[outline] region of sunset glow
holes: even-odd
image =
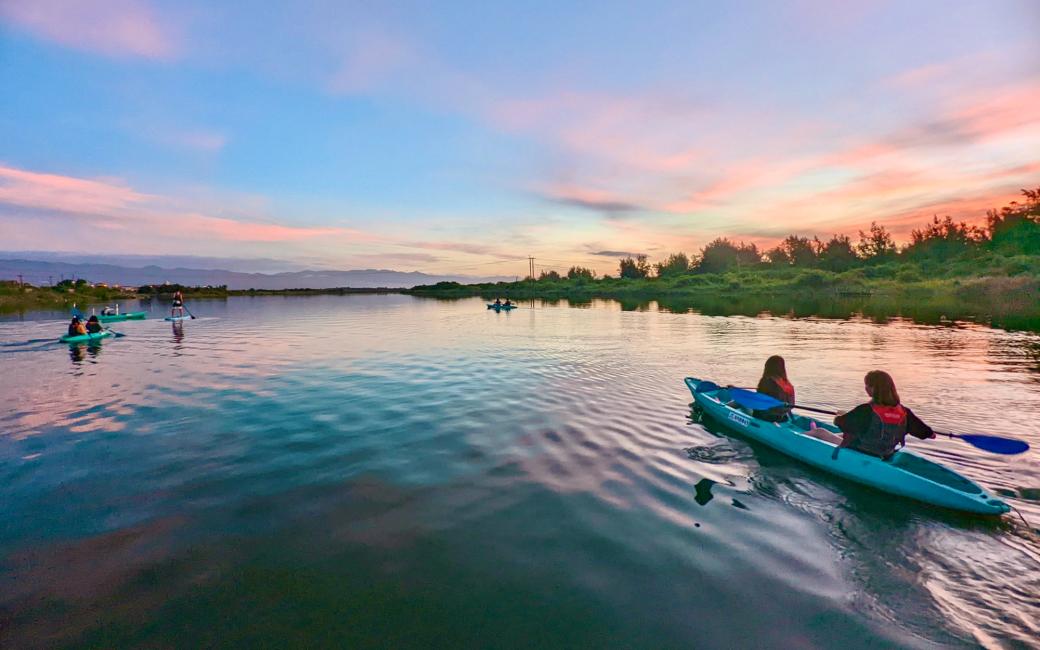
[[[853,10],[825,2],[755,3],[733,6],[683,3],[609,4],[591,13],[581,6],[456,4],[451,11],[423,4],[376,8],[286,2],[267,5],[148,1],[10,0],[0,3],[0,80],[9,91],[0,106],[0,249],[264,257],[328,268],[372,268],[509,275],[525,273],[529,254],[546,270],[577,264],[615,273],[617,253],[692,253],[719,235],[767,246],[787,234],[853,234],[876,220],[901,238],[934,215],[981,223],[987,210],[1016,199],[1020,188],[1040,186],[1040,10],[1034,2],[946,3],[863,3]]]

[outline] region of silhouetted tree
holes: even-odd
[[[794,235],[790,235],[782,241],[779,246],[783,248],[786,253],[790,263],[796,266],[809,267],[815,265],[817,258],[817,250],[818,240],[811,240],[806,237],[802,237]]]
[[[845,235],[835,235],[820,246],[818,257],[820,266],[831,271],[844,271],[855,265],[858,259],[850,238]]]
[[[748,266],[761,263],[762,259],[762,255],[755,243],[746,244],[741,241],[737,246],[737,261],[739,266]]]
[[[782,245],[778,245],[764,253],[768,263],[774,266],[787,266],[791,264],[791,258],[786,248]]]
[[[683,253],[671,254],[665,261],[655,265],[658,277],[671,277],[687,273],[690,269],[690,261],[687,255]]]
[[[857,252],[864,260],[878,261],[896,254],[896,245],[891,235],[882,225],[872,222],[868,233],[859,230],[860,240],[857,246]]]
[[[738,246],[734,244],[727,238],[718,238],[708,243],[702,250],[698,266],[698,270],[705,273],[715,273],[727,270],[738,265]]]
[[[924,258],[928,257],[940,259],[962,254],[981,243],[986,237],[985,231],[975,226],[970,226],[963,222],[959,223],[954,222],[951,217],[947,215],[942,221],[935,215],[932,222],[919,229],[911,230],[911,242],[903,252],[910,258]]]
[[[627,257],[621,260],[619,266],[619,274],[621,278],[629,278],[634,279],[645,278],[649,276],[651,268],[646,255],[637,255],[634,260],[632,257]]]
[[[1014,202],[997,212],[992,210],[987,213],[987,229],[991,248],[1005,253],[1016,254],[1036,254],[1040,249],[1040,187],[1034,190],[1023,189],[1022,193],[1025,198],[1025,204]]]
[[[577,279],[585,279],[590,280],[595,278],[595,272],[585,267],[576,266],[572,266],[569,270],[567,274],[568,279],[576,280]]]
[[[547,280],[550,281],[558,281],[562,279],[560,274],[554,270],[544,271],[540,272],[539,281]]]

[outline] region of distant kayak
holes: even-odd
[[[109,337],[114,335],[110,330],[105,329],[100,332],[71,336],[66,335],[60,338],[60,341],[66,343],[84,343]]]
[[[170,321],[179,321],[190,320],[192,316],[188,316],[184,315],[186,316],[182,316],[172,317],[174,316],[167,317],[163,320]]]
[[[787,422],[777,423],[759,419],[731,405],[728,389],[689,376],[684,381],[693,394],[697,406],[707,415],[728,428],[820,469],[885,492],[956,510],[997,516],[1011,510],[1004,501],[988,493],[979,485],[956,472],[905,449],[898,451],[886,460],[848,449],[840,449],[828,442],[804,435],[813,422],[818,427],[840,435],[840,430],[832,424],[795,414]]]
[[[126,321],[127,320],[142,320],[146,318],[148,312],[142,311],[137,312],[129,312],[120,314],[98,315],[98,320],[103,323]]]
[[[496,305],[492,303],[487,305],[487,309],[494,309],[495,311],[499,311],[503,310],[508,311],[513,309],[517,306],[511,304],[509,305]]]

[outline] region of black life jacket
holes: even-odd
[[[871,404],[872,416],[868,429],[858,436],[853,448],[864,453],[885,459],[892,455],[896,450],[905,445],[905,440],[908,430],[906,410],[900,405],[890,406]]]

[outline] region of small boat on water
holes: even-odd
[[[684,381],[692,393],[697,407],[704,413],[727,428],[822,470],[882,491],[959,511],[998,516],[1010,511],[1010,506],[968,478],[944,466],[924,458],[904,448],[886,460],[851,449],[840,449],[831,443],[806,435],[812,425],[839,434],[840,430],[830,423],[794,414],[785,422],[772,422],[756,418],[737,406],[732,406],[728,388],[688,376]]]
[[[80,335],[68,336],[70,335],[62,336],[59,340],[64,343],[85,343],[103,339],[114,335],[112,331],[107,329],[101,331],[96,333],[89,333]]]
[[[142,311],[130,312],[115,314],[102,314],[98,315],[98,320],[103,323],[118,322],[129,320],[142,320],[146,318],[148,312]]]

